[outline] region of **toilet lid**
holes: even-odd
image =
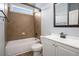
[[[31,47],[34,48],[41,48],[43,46],[39,43],[35,44]]]

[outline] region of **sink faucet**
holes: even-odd
[[[62,31],[60,34],[61,39],[62,38],[66,38],[66,33],[65,35]]]

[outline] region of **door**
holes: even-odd
[[[53,44],[55,43],[49,39],[45,38],[41,38],[43,39],[41,40],[43,45],[43,56],[55,56],[55,46]]]
[[[72,52],[72,51],[60,46],[57,46],[56,49],[56,55],[59,56],[76,56],[77,54],[78,53]]]

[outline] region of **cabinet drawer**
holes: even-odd
[[[62,43],[56,42],[56,45],[59,46],[63,47],[64,48],[72,51],[73,52],[77,53],[79,56],[79,49],[73,47]]]
[[[56,43],[56,42],[50,39],[43,37],[41,38],[41,42],[46,43],[50,43],[52,45]]]

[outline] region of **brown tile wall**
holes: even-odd
[[[9,12],[8,16],[9,22],[7,24],[7,39],[8,41],[13,40],[25,38],[34,37],[35,36],[34,27],[34,16],[30,15],[22,14],[13,12]]]
[[[35,24],[34,22],[35,26],[35,33],[37,38],[40,38],[41,32],[41,15],[39,15],[39,16],[34,13]]]

